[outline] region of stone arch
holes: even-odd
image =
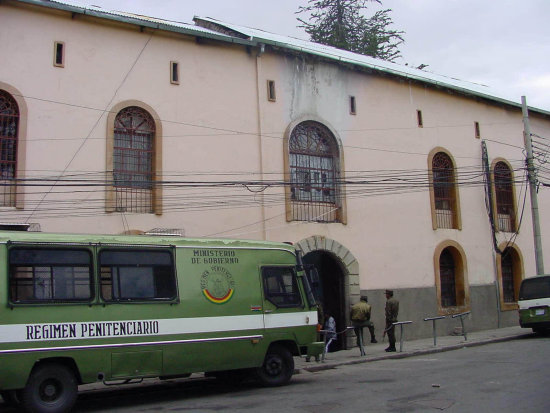
[[[304,257],[311,253],[320,253],[327,254],[331,259],[337,263],[342,277],[341,284],[342,288],[336,299],[340,305],[341,312],[339,316],[342,325],[338,327],[339,331],[342,327],[347,326],[351,304],[358,302],[360,295],[359,263],[351,251],[337,241],[319,235],[315,235],[304,239],[296,243],[296,247],[302,251]],[[352,347],[351,335],[347,335],[347,343],[343,346]]]

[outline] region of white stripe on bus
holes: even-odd
[[[218,337],[212,338],[194,339],[145,342],[118,343],[74,346],[52,347],[20,348],[16,349],[0,350],[0,354],[7,354],[31,352],[61,351],[85,350],[111,348],[131,347],[144,346],[163,345],[184,344],[199,343],[218,342],[235,341],[252,340],[259,340],[263,339],[263,335],[254,335],[250,336]]]
[[[309,312],[298,312],[261,314],[233,316],[163,319],[99,321],[52,323],[6,324],[0,326],[0,343],[23,343],[50,341],[148,336],[157,336],[237,331],[252,330],[258,330],[285,327],[297,327],[317,324],[317,314],[314,310]]]

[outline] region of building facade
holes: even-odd
[[[430,336],[432,327],[423,318],[469,312],[466,327],[475,330],[517,325],[517,296],[520,279],[536,274],[531,207],[526,173],[521,105],[475,85],[319,45],[197,17],[194,26],[42,0],[0,1],[0,54],[6,58],[0,66],[1,222],[32,224],[43,231],[120,234],[167,229],[193,237],[247,238],[294,242],[303,250],[305,261],[319,268],[318,288],[326,310],[334,314],[340,331],[349,323],[349,308],[363,292],[370,297],[376,329],[381,333],[383,327],[384,289],[391,288],[401,303],[399,319],[414,321],[407,329],[407,338]],[[529,118],[534,141],[538,146],[539,205],[544,259],[549,260],[550,196],[544,180],[545,141],[550,138],[550,112],[530,107]],[[443,335],[461,324],[450,317],[439,324]]]

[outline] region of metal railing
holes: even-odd
[[[435,316],[437,317],[432,317],[424,318],[424,321],[432,321],[433,333],[433,338],[434,346],[436,346],[436,335],[437,337],[436,330],[436,321],[440,319],[444,319],[447,317],[445,316]]]
[[[400,348],[399,352],[402,352],[403,348],[404,335],[403,330],[403,326],[407,324],[411,324],[414,322],[410,321],[404,321],[400,322],[396,322],[391,324],[394,326],[400,325]]]
[[[447,318],[447,316],[437,316],[433,317],[429,317],[422,319],[425,321],[432,321],[433,337],[433,342],[435,347],[437,344],[437,340],[436,321]],[[403,352],[404,332],[404,325],[410,324],[414,321],[403,321],[392,323],[392,326],[400,326],[400,347],[399,352]],[[464,325],[464,318],[472,312],[469,311],[458,314],[452,315],[451,318],[459,318],[461,323],[462,333],[465,340],[467,340],[467,332]],[[324,348],[321,361],[325,361],[329,333],[335,333],[328,330],[319,330],[319,333],[323,335],[324,339]],[[358,337],[358,339],[361,355],[364,355],[363,343],[362,337]],[[341,335],[355,328],[350,326],[339,332],[335,332],[336,335]],[[389,328],[384,331],[385,334],[389,329]]]
[[[462,313],[453,315],[452,314],[452,318],[456,318],[459,317],[460,319],[462,330],[462,335],[464,336],[465,342],[467,339],[467,335],[466,330],[464,326],[464,317],[470,314],[471,313],[470,311]]]

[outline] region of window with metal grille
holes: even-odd
[[[155,127],[154,120],[148,112],[141,108],[133,106],[121,110],[115,118],[114,133],[113,170],[116,210],[143,213],[153,213],[153,185],[154,175],[153,170]]]
[[[10,301],[14,303],[89,301],[92,297],[92,256],[89,250],[62,248],[44,248],[25,247],[21,248],[12,248],[9,253],[10,283]]]
[[[448,155],[442,152],[438,152],[433,158],[432,163],[433,187],[435,207],[436,221],[438,228],[457,228],[456,217],[456,188],[454,174],[454,167],[452,161]]]
[[[512,250],[508,248],[503,251],[501,258],[502,289],[503,295],[503,301],[506,303],[516,302],[515,292],[516,290],[514,283],[514,259]]]
[[[512,173],[508,166],[505,162],[497,162],[494,168],[494,177],[498,226],[499,230],[507,232],[513,232],[515,229],[515,209],[513,193],[513,180]]]
[[[0,90],[0,207],[14,207],[16,190],[15,182],[17,171],[17,151],[19,120],[19,109],[17,104],[13,97],[7,92]]]
[[[289,144],[290,185],[292,216],[292,220],[327,222],[339,222],[339,211],[340,207],[338,182],[339,176],[339,158],[336,140],[328,128],[320,123],[313,121],[306,121],[297,125],[291,133]]]
[[[457,305],[456,292],[456,268],[453,255],[447,248],[442,251],[439,259],[440,271],[441,302],[442,307],[452,307]]]

